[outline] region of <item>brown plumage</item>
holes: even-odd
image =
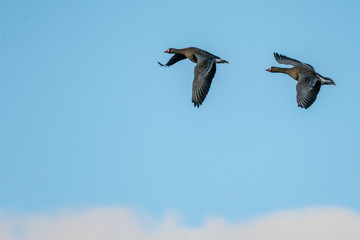
[[[297,102],[299,107],[307,109],[314,103],[316,99],[322,85],[336,85],[334,81],[330,78],[324,77],[315,71],[314,68],[310,65],[274,52],[274,56],[277,62],[281,64],[292,65],[294,68],[287,68],[271,67],[265,70],[271,72],[278,72],[287,74],[299,82],[296,84],[297,95]]]
[[[215,75],[217,63],[228,63],[227,61],[204,50],[198,48],[192,47],[187,48],[179,49],[170,48],[164,53],[175,54],[173,56],[166,64],[162,64],[159,62],[160,65],[166,67],[173,65],[177,62],[187,58],[192,62],[197,63],[194,69],[194,77],[192,91],[192,101],[196,107],[199,107],[203,102],[205,98],[208,93],[213,79]]]

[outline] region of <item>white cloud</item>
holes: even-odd
[[[100,208],[81,211],[63,211],[55,215],[16,216],[12,215],[0,214],[0,240],[7,240],[134,240],[238,240],[290,240],[321,240],[360,240],[360,215],[353,211],[341,208],[316,208],[278,212],[246,222],[231,223],[221,218],[214,217],[208,218],[200,227],[189,227],[182,225],[175,215],[169,214],[158,220],[149,216],[138,214],[130,208],[115,207],[111,208]]]

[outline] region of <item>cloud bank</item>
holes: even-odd
[[[80,211],[62,211],[55,215],[50,214],[27,216],[20,216],[0,214],[0,240],[7,240],[135,240],[239,240],[305,240],[360,240],[360,214],[350,210],[341,208],[316,208],[276,212],[250,221],[234,222],[229,222],[224,219],[216,217],[207,218],[201,226],[195,227],[184,226],[175,215],[167,214],[161,219],[155,219],[150,216],[137,213],[130,208],[115,207],[111,208],[99,208]]]

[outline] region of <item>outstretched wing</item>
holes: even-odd
[[[308,108],[314,103],[320,90],[321,86],[321,81],[319,78],[315,77],[309,77],[304,74],[299,74],[299,77],[298,82],[296,86],[297,94],[297,102],[299,107],[307,109]]]
[[[172,56],[172,57],[165,65],[160,63],[161,62],[158,62],[160,66],[162,66],[167,67],[172,65],[179,61],[186,59],[186,56],[182,54],[177,53]]]
[[[287,56],[276,53],[274,53],[274,56],[277,62],[281,64],[296,66],[306,66],[312,69],[314,69],[311,65],[304,63],[292,58],[287,57]]]
[[[194,69],[194,76],[192,92],[192,101],[194,104],[194,106],[199,107],[202,103],[207,95],[209,91],[211,84],[216,72],[216,63],[215,59],[209,59],[200,57],[199,59],[198,57],[198,62]]]

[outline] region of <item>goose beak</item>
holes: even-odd
[[[163,52],[165,53],[169,53],[169,49],[168,49]]]
[[[271,72],[271,68],[269,68],[264,71],[268,71]]]

